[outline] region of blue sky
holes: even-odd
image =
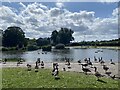
[[[16,2],[7,3],[9,2],[3,2],[2,5],[2,7],[0,7],[1,12],[0,13],[0,21],[1,19],[0,25],[0,29],[1,29],[5,30],[7,27],[12,26],[17,26],[21,27],[26,34],[26,37],[33,38],[46,37],[50,37],[51,32],[54,30],[58,30],[62,27],[64,27],[71,28],[74,32],[73,36],[75,37],[75,41],[80,41],[84,40],[84,35],[88,41],[103,40],[107,40],[114,39],[118,38],[118,16],[117,18],[118,12],[118,3],[115,3],[87,2],[41,2]]]
[[[98,17],[104,18],[105,17],[110,17],[114,9],[118,7],[118,3],[107,3],[93,2],[64,2],[65,7],[63,7],[71,11],[72,12],[79,12],[81,10],[91,11],[95,11],[95,16]],[[11,3],[7,2],[3,2],[2,5],[3,5],[15,8],[19,10],[19,9],[21,6],[20,7],[19,2],[13,2]],[[43,4],[43,5],[47,5],[49,8],[54,7],[55,7],[55,4],[57,3],[53,2],[39,2]],[[23,4],[27,5],[33,2],[23,2]]]

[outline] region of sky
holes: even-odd
[[[59,31],[61,27],[72,29],[74,32],[73,36],[74,36],[76,42],[86,40],[86,41],[105,40],[109,40],[118,38],[118,3],[112,2],[66,2],[62,2],[56,1],[58,2],[2,2],[2,4],[0,7],[0,29],[5,30],[10,26],[19,26],[25,33],[26,37],[31,38],[37,38],[35,39],[42,37],[50,37],[52,31],[57,30]]]

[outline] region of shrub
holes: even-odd
[[[27,47],[28,52],[29,51],[36,50],[39,48],[35,45],[31,45]]]
[[[42,47],[42,51],[51,51],[52,47],[51,45],[47,45],[49,46],[44,46]]]

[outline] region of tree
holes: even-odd
[[[2,42],[4,47],[17,47],[22,48],[22,47],[27,45],[27,39],[25,39],[25,35],[23,34],[25,34],[21,28],[20,27],[12,26],[13,27],[8,27],[3,33],[3,37]]]
[[[74,33],[71,29],[65,28],[61,28],[61,29],[58,33],[56,30],[52,32],[51,39],[55,45],[59,43],[65,44],[65,45],[70,43],[70,41],[74,40],[74,37],[71,35]]]
[[[40,38],[36,40],[36,42],[38,46],[43,46],[51,44],[50,43],[50,38]]]
[[[55,29],[52,33],[51,38],[53,44],[57,44],[59,42],[59,38],[58,33]]]

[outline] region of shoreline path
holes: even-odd
[[[63,71],[63,67],[64,69],[65,67],[66,71],[80,72],[84,72],[82,70],[82,66],[77,63],[71,63],[71,69],[68,68],[66,64],[65,66],[65,63],[62,62],[57,64],[59,64],[59,70],[62,71]],[[5,64],[0,63],[0,68],[4,68],[19,67],[23,68],[22,67],[24,68],[25,66],[27,68],[26,64],[27,65],[28,64],[32,65],[32,69],[33,68],[35,67],[35,63],[31,62],[27,63],[29,62],[23,62],[23,64],[21,64],[18,66],[17,67],[17,62],[8,62]],[[118,69],[118,63],[115,63],[115,65],[113,65],[109,63],[105,63],[105,66],[106,64],[108,68],[109,66],[109,70],[106,72],[111,72],[111,76],[116,75],[114,76],[119,76],[118,73],[119,72]],[[105,70],[104,72],[103,68],[100,63],[93,63],[93,66],[97,67],[98,71],[103,75],[108,76],[105,74]],[[44,68],[47,69],[51,69],[52,71],[53,63],[51,62],[45,62],[44,64]],[[91,70],[91,72],[87,74],[94,74],[95,72],[94,73],[94,68],[87,67]]]

